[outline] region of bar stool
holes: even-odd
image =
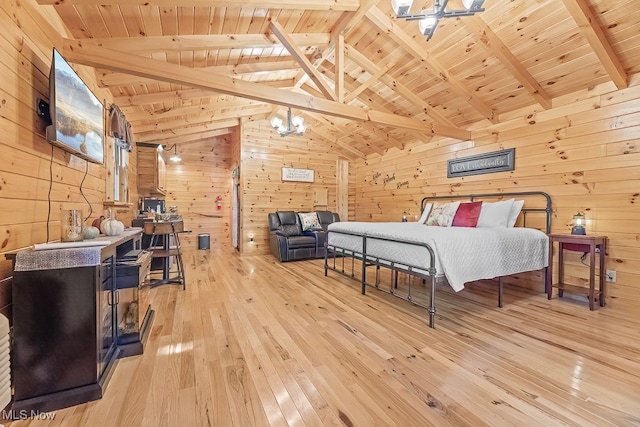
[[[180,243],[179,234],[184,231],[183,220],[178,221],[149,221],[144,223],[144,233],[151,236],[148,249],[152,252],[152,258],[163,258],[162,279],[154,279],[150,281],[152,286],[171,283],[183,284],[183,289],[186,289],[186,283]],[[173,256],[177,265],[177,275],[171,277],[170,260]]]

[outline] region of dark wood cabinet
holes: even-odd
[[[11,360],[14,394],[12,410],[29,410],[50,411],[100,398],[109,380],[115,361],[120,356],[118,329],[118,272],[117,261],[119,254],[140,247],[141,229],[126,230],[121,236],[104,238],[111,242],[100,250],[100,262],[96,265],[67,268],[37,269],[26,271],[14,271],[13,288],[13,337]]]

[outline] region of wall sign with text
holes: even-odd
[[[288,181],[307,182],[314,183],[314,170],[308,169],[304,169],[290,168],[282,167],[282,181]]]
[[[473,175],[497,172],[514,170],[515,166],[515,148],[508,149],[466,157],[452,160],[448,160],[447,169],[447,177],[455,177]]]

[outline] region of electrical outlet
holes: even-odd
[[[608,282],[615,283],[616,281],[616,271],[614,270],[606,270],[606,281]]]

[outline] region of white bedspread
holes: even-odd
[[[329,225],[328,244],[357,252],[362,253],[362,237],[336,233],[341,231],[395,239],[401,239],[428,244],[436,254],[436,266],[437,275],[444,275],[452,288],[456,291],[462,290],[467,282],[483,279],[487,279],[540,269],[548,266],[548,238],[546,234],[536,229],[518,227],[505,228],[431,227],[415,222],[398,223],[346,222],[337,222]],[[368,238],[367,243],[367,256],[426,269],[430,267],[428,251],[424,248],[399,243]]]

